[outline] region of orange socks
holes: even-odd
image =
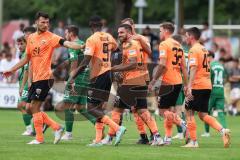
[[[111,112],[112,116],[112,120],[117,124],[119,124],[121,119],[121,113],[114,111]],[[114,129],[110,127],[109,130],[108,134],[111,136],[114,136],[116,132],[115,131]]]
[[[49,126],[55,131],[59,129],[60,127],[60,125],[49,117],[48,116],[47,114],[43,112],[38,112],[41,113],[43,118],[43,122]]]
[[[113,121],[107,116],[106,115],[102,117],[101,122],[107,125],[111,128],[116,132],[118,131],[120,126]]]
[[[140,116],[139,116],[137,112],[133,112],[134,119],[138,130],[139,132],[139,134],[146,134],[145,126],[144,122]]]
[[[146,125],[147,123],[147,125],[153,134],[159,133],[158,132],[158,130],[156,122],[152,116],[151,115],[149,111],[146,111],[142,113],[141,114],[140,116],[145,123]]]
[[[221,125],[214,117],[207,115],[205,117],[204,115],[203,121],[208,124],[213,128],[220,132],[223,127]]]
[[[197,127],[194,116],[193,115],[189,117],[187,117],[187,129],[188,129],[191,140],[196,141],[197,140],[197,136],[196,129]]]
[[[96,143],[97,143],[101,141],[103,136],[103,130],[104,124],[100,122],[97,122],[95,123],[96,135],[95,139]]]
[[[41,112],[39,112],[34,114],[33,115],[33,121],[36,134],[36,140],[40,142],[43,142],[44,140],[43,131],[42,133],[43,123],[43,118]]]
[[[166,118],[164,118],[164,122],[165,134],[166,137],[171,137],[172,135],[172,131],[173,121]]]
[[[173,123],[179,126],[180,126],[182,121],[181,119],[177,114],[170,111],[165,111],[164,114],[164,122],[165,134],[167,137],[171,137],[172,135],[172,127]]]

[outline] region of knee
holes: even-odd
[[[199,112],[198,114],[199,118],[203,121],[204,117],[206,114],[207,113],[203,113]]]

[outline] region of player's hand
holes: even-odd
[[[194,96],[193,98],[192,92],[192,88],[189,86],[188,85],[187,90],[185,95],[186,97],[186,103],[187,103],[192,100],[193,100]]]
[[[22,96],[23,89],[22,86],[19,90],[19,95]]]
[[[69,88],[71,91],[70,90],[71,94],[76,95],[77,93],[75,89],[75,83],[73,79],[72,78],[69,82]]]
[[[10,77],[13,73],[13,71],[9,70],[10,71],[5,71],[2,73],[3,77],[7,77],[6,78]]]
[[[156,82],[157,81],[153,79],[149,84],[148,87],[148,92],[152,92],[154,90],[154,86]]]
[[[140,41],[141,39],[142,38],[138,35],[134,35],[131,37],[133,40]]]
[[[114,74],[114,80],[118,83],[122,83],[123,81],[123,74],[120,72],[116,72],[112,73]]]
[[[187,96],[188,88],[188,86],[184,86],[183,91],[184,91],[184,95]]]

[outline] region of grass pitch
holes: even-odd
[[[133,121],[124,119],[124,124],[127,128],[127,131],[118,147],[110,146],[105,146],[97,148],[90,148],[85,146],[93,140],[95,134],[93,125],[86,121],[82,121],[74,123],[73,133],[74,139],[68,142],[61,141],[58,145],[53,145],[53,133],[49,128],[45,134],[45,143],[42,145],[27,145],[26,143],[32,140],[32,137],[26,137],[21,135],[25,128],[23,124],[21,113],[16,110],[0,110],[0,160],[76,160],[116,160],[125,159],[148,160],[155,160],[159,159],[164,160],[168,159],[173,160],[240,160],[240,117],[227,117],[227,123],[232,132],[232,143],[230,148],[224,149],[220,135],[216,133],[212,128],[211,131],[211,138],[203,138],[199,136],[203,131],[204,128],[202,122],[198,121],[198,141],[201,148],[193,149],[188,149],[179,147],[185,143],[180,140],[174,140],[172,146],[158,147],[153,147],[145,145],[137,145],[135,144],[138,138],[138,134],[135,125]],[[64,125],[64,122],[58,119],[53,112],[47,112],[51,117]],[[163,122],[158,119],[157,122],[162,135],[163,133]],[[176,133],[176,129],[174,127],[174,134]]]

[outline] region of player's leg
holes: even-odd
[[[226,119],[225,119],[224,104],[224,98],[218,98],[216,101],[216,107],[215,107],[217,112],[217,116],[220,123],[224,128],[227,128]]]
[[[181,119],[185,121],[185,114],[183,104],[184,106],[184,101],[185,97],[183,91],[184,90],[181,90],[178,97],[176,104],[176,106],[174,108],[174,112],[181,117]],[[176,125],[177,129],[177,135],[174,136],[173,139],[183,139],[184,137],[183,131],[181,126]]]
[[[53,84],[53,80],[44,80],[42,81],[34,82],[31,87],[29,92],[29,99],[31,99],[31,106],[30,106],[32,114],[33,114],[33,121],[36,133],[36,140],[31,141],[29,144],[40,144],[44,142],[43,131],[42,131],[44,123],[51,127],[55,132],[55,135],[54,144],[58,143],[61,138],[61,136],[63,132],[63,128],[56,122],[49,117],[48,116],[46,113],[40,111],[40,108],[42,103],[46,97],[49,91]]]
[[[198,114],[200,119],[211,126],[213,128],[219,132],[222,136],[223,137],[224,147],[229,147],[230,143],[230,133],[229,129],[227,129],[223,128],[221,124],[213,117],[209,115],[208,114],[208,101],[210,96],[211,90],[201,90],[203,91],[199,92],[199,100],[202,100],[198,102],[201,107],[199,108],[199,112]]]
[[[157,124],[154,118],[151,114],[147,108],[147,100],[145,99],[137,99],[137,101],[136,108],[139,115],[145,124],[146,124],[153,134],[154,139],[151,145],[154,146],[158,145],[162,145],[164,144],[163,140],[160,135],[157,125]]]
[[[71,140],[72,138],[72,131],[74,119],[74,114],[73,116],[74,108],[74,104],[72,103],[70,103],[66,101],[66,102],[64,101],[65,99],[63,101],[58,103],[55,108],[57,111],[58,113],[60,111],[64,112],[64,116],[62,116],[65,122],[65,130],[66,128],[65,134],[60,138],[63,140]]]
[[[26,110],[26,107],[28,99],[28,87],[29,86],[25,85],[21,96],[19,100],[18,106],[17,106],[18,108],[22,113],[24,123],[26,127],[26,131],[21,135],[25,135],[32,136],[33,134],[33,130],[31,124],[32,114],[28,114]]]
[[[172,127],[174,123],[175,124],[181,127],[184,131],[185,133],[186,129],[186,126],[185,121],[183,121],[177,113],[172,113],[174,112],[170,111],[170,108],[176,105],[176,102],[179,95],[180,91],[182,87],[182,85],[175,85],[174,84],[173,89],[169,94],[161,96],[159,108],[159,114],[164,117],[165,138],[165,143],[167,144],[171,144],[172,131]]]
[[[88,92],[88,103],[87,108],[89,113],[95,117],[96,117],[97,121],[96,126],[98,122],[99,123],[104,123],[102,124],[107,125],[111,128],[116,132],[116,138],[115,145],[118,145],[120,141],[123,134],[125,133],[126,129],[125,127],[121,126],[120,126],[112,120],[106,115],[105,115],[103,107],[103,102],[108,100],[110,90],[111,86],[111,81],[110,72],[108,71],[99,76],[94,82],[90,84],[90,88],[91,88]],[[101,145],[101,141],[97,140],[94,144],[90,144],[89,146],[99,146],[100,143]]]
[[[138,133],[139,131],[140,138],[137,142],[137,144],[148,144],[149,142],[147,134],[145,127],[145,124],[141,117],[139,115],[135,107],[132,107],[132,115],[133,113],[135,123],[137,127]]]
[[[116,123],[117,123],[119,126],[121,122],[121,118],[125,108],[125,104],[121,101],[121,98],[120,100],[119,105],[114,107],[111,113],[111,119]],[[111,145],[112,143],[113,138],[116,136],[116,132],[113,128],[109,128],[107,136],[101,141],[103,145],[104,144]]]
[[[212,113],[213,108],[214,108],[216,102],[216,98],[214,96],[210,96],[209,102],[208,105],[208,114],[211,115]],[[204,133],[200,136],[205,137],[210,137],[210,128],[208,124],[206,123],[204,123],[205,133]]]
[[[193,101],[189,101],[187,106],[186,107],[186,112],[187,128],[187,132],[188,132],[186,136],[187,141],[186,142],[187,144],[181,147],[192,148],[197,148],[198,146],[197,137],[197,133],[196,128],[197,130],[197,125],[195,120],[194,113],[195,111],[194,110],[193,103],[194,105]],[[188,139],[189,137],[189,141]]]

